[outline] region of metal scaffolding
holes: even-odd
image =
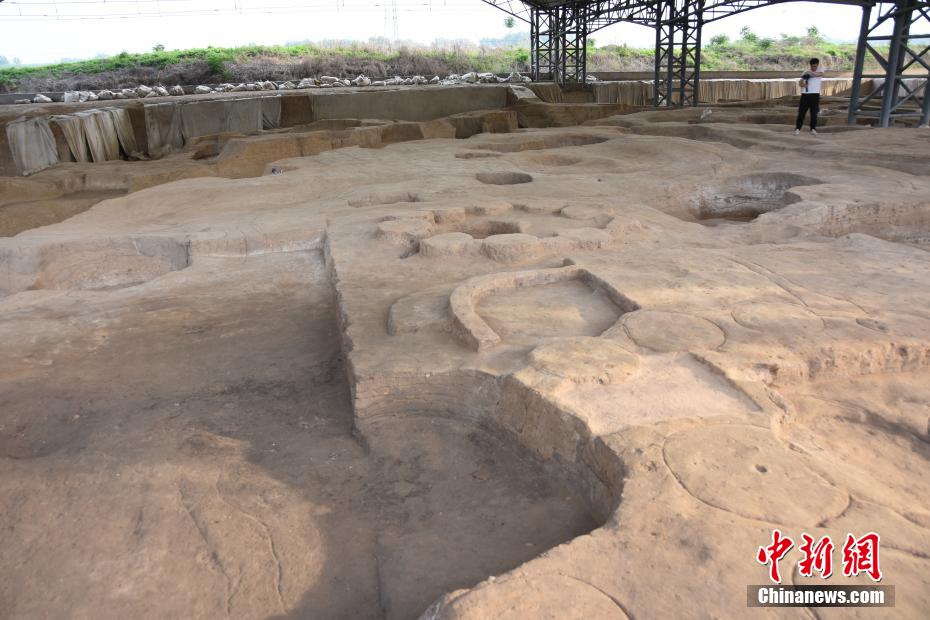
[[[874,118],[881,127],[892,126],[898,118],[919,118],[919,125],[926,126],[930,120],[930,6],[918,0],[898,0],[864,7],[854,74],[854,84],[848,114],[848,122],[853,125],[860,118]],[[865,60],[868,53],[884,71],[884,73],[864,74]],[[863,79],[871,79],[876,86],[867,96],[862,93]]]
[[[551,80],[563,85],[584,84],[586,75],[586,45],[588,21],[586,18],[587,6],[560,6],[550,10],[531,9],[531,68],[534,80]]]
[[[664,106],[677,107],[697,105],[699,93],[701,32],[703,0],[660,0],[657,11],[655,59],[654,94],[653,100],[656,107]]]
[[[531,32],[531,69],[534,80],[553,80],[560,85],[584,84],[586,80],[586,37],[603,27],[620,22],[636,23],[654,28],[656,32],[653,102],[655,106],[678,107],[698,105],[700,88],[700,50],[702,25],[750,10],[791,0],[482,0],[530,24]],[[850,124],[862,118],[875,118],[880,126],[893,125],[896,119],[917,118],[925,126],[930,118],[930,0],[812,0],[821,3],[862,6],[863,14],[849,115]],[[867,53],[884,69],[881,74],[864,74]],[[865,94],[863,88],[866,80],[873,80],[878,87]]]

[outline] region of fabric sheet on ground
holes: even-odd
[[[13,159],[20,174],[28,175],[58,163],[59,159],[55,140],[47,118],[22,118],[7,124],[6,131]]]

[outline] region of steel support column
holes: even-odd
[[[898,0],[877,4],[874,9],[864,8],[852,90],[847,122],[854,124],[860,118],[874,118],[881,127],[891,127],[897,119],[910,117],[919,119],[919,124],[926,125],[930,116],[930,6],[920,0]],[[864,69],[867,52],[883,69],[883,73],[867,74]],[[865,79],[882,80],[868,95],[862,97],[862,84]],[[876,34],[890,27],[891,34]]]
[[[696,106],[699,100],[700,52],[703,0],[659,0],[657,5],[655,61],[653,100],[655,106],[677,107]]]
[[[586,5],[566,5],[547,10],[533,9],[531,16],[531,67],[534,80],[551,80],[561,85],[584,84],[586,76],[586,41],[588,25],[587,13],[588,9]]]
[[[531,72],[533,81],[546,81],[553,80],[554,55],[558,42],[558,37],[553,37],[553,12],[537,9],[533,9],[531,13]]]

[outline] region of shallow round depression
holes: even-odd
[[[511,185],[528,183],[533,181],[533,177],[527,173],[517,172],[483,172],[476,175],[477,180],[484,184],[495,185]]]
[[[558,134],[529,138],[523,137],[517,140],[501,141],[476,145],[475,148],[503,153],[551,149],[566,147],[594,145],[606,142],[608,138],[601,136],[581,134]]]

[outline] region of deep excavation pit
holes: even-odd
[[[812,185],[823,183],[818,179],[789,173],[759,173],[728,180],[721,186],[705,188],[697,205],[697,217],[704,225],[713,226],[723,222],[750,222],[762,214],[772,212],[801,200],[798,196],[789,191],[794,187]]]
[[[571,483],[542,468],[525,450],[466,420],[425,414],[395,416],[366,426],[362,444],[353,435],[353,416],[336,323],[336,302],[319,252],[292,252],[245,258],[199,258],[190,269],[197,278],[168,274],[145,285],[104,293],[121,299],[122,309],[84,332],[60,325],[0,362],[0,449],[5,471],[0,497],[6,513],[0,543],[17,567],[0,570],[0,599],[13,615],[59,616],[61,600],[75,616],[104,608],[123,616],[249,616],[281,613],[289,617],[414,619],[438,596],[502,573],[596,526],[587,502]],[[74,326],[93,319],[98,298],[90,297]],[[112,583],[138,594],[113,599]],[[55,598],[42,595],[46,583],[55,583]],[[35,311],[40,322],[53,311]]]

